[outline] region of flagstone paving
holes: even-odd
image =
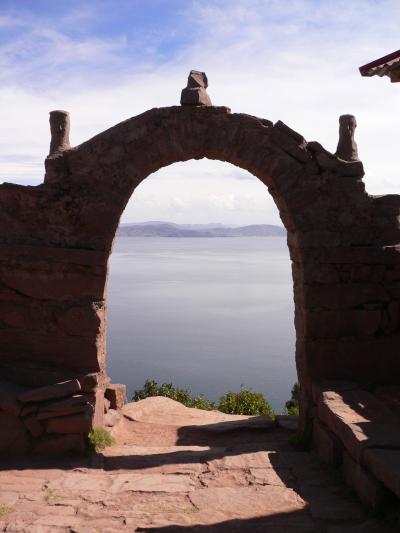
[[[336,473],[320,463],[314,454],[295,450],[288,442],[291,432],[260,419],[256,421],[242,417],[222,417],[216,413],[188,411],[166,399],[153,399],[133,408],[130,403],[117,426],[112,431],[117,442],[102,455],[83,460],[46,460],[42,458],[2,460],[0,464],[0,531],[32,533],[62,533],[183,532],[353,533],[382,533],[388,530],[366,517],[367,513],[340,482]]]

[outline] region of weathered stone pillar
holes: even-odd
[[[66,150],[70,148],[69,134],[70,130],[70,117],[68,112],[60,110],[55,110],[50,112],[50,125],[51,137],[50,150],[49,155]]]
[[[357,124],[355,116],[348,114],[339,116],[339,139],[337,149],[335,155],[341,159],[348,161],[359,161],[357,144],[354,139],[355,129],[357,126]]]

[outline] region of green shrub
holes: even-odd
[[[170,383],[162,383],[160,386],[155,380],[147,380],[145,383],[143,388],[135,391],[132,400],[137,401],[150,397],[159,396],[167,397],[179,402],[188,407],[193,407],[206,410],[216,409],[216,403],[208,400],[201,395],[199,396],[192,396],[189,390],[175,387]]]
[[[293,416],[299,416],[299,408],[300,388],[299,383],[295,383],[291,391],[291,399],[286,402],[285,405],[285,414]]]
[[[221,397],[218,409],[219,410],[225,413],[231,414],[254,415],[261,415],[273,418],[276,417],[270,405],[261,393],[254,392],[250,389],[241,386],[241,390],[238,392],[234,392],[230,391]]]
[[[189,390],[175,387],[170,383],[163,383],[160,385],[154,380],[147,380],[142,389],[135,390],[132,401],[139,401],[149,397],[158,396],[162,396],[167,397],[179,402],[188,407],[193,407],[206,410],[210,410],[217,409],[225,413],[230,414],[259,415],[267,416],[274,418],[275,414],[267,401],[262,394],[253,391],[242,386],[240,392],[234,392],[230,391],[221,397],[218,407],[215,402],[208,400],[202,396],[192,396]]]
[[[87,444],[87,453],[91,454],[92,453],[98,453],[105,449],[105,448],[114,444],[114,439],[106,429],[99,427],[98,428],[94,428],[89,432]]]

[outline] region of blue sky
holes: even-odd
[[[333,152],[337,143],[338,115],[353,112],[358,120],[357,140],[366,171],[367,191],[376,194],[400,191],[397,166],[400,84],[390,84],[388,79],[362,79],[357,70],[360,65],[399,48],[400,4],[397,0],[208,0],[196,1],[140,0],[88,1],[0,0],[0,180],[29,184],[41,183],[43,176],[43,161],[49,145],[48,111],[60,108],[71,111],[71,142],[76,145],[122,120],[151,108],[177,104],[189,70],[193,68],[206,71],[209,78],[209,93],[214,105],[228,105],[234,111],[258,115],[275,121],[281,119],[310,140],[317,140]],[[266,190],[256,179],[237,168],[219,162],[197,161],[167,167],[146,180],[136,191],[124,214],[124,220],[167,219],[182,222],[221,221],[227,223],[278,222],[277,212]]]

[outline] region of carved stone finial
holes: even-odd
[[[208,84],[208,80],[206,74],[203,72],[191,70],[188,78],[187,87],[182,90],[180,103],[181,105],[196,106],[211,106],[212,104],[210,99],[206,91]]]
[[[347,161],[359,161],[357,145],[354,139],[355,130],[357,126],[357,124],[355,116],[348,114],[339,116],[339,139],[336,153],[335,155],[341,159]]]
[[[66,150],[70,148],[69,134],[70,130],[70,117],[68,112],[60,110],[50,111],[50,126],[51,136],[50,151],[49,155],[62,151]]]

